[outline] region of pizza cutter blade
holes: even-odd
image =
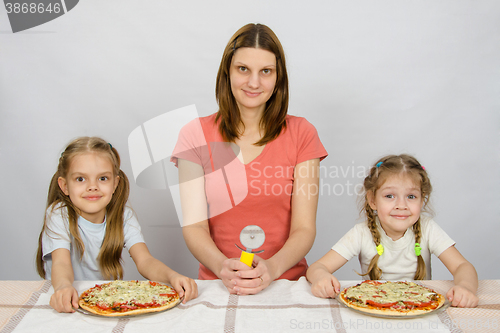
[[[262,228],[256,225],[250,225],[244,228],[243,228],[240,234],[240,243],[247,249],[244,250],[236,244],[235,244],[242,252],[240,257],[240,261],[246,264],[251,267],[253,263],[254,254],[263,252],[264,250],[254,252],[253,250],[262,246],[265,240],[265,233]]]

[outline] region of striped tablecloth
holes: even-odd
[[[199,297],[168,311],[156,314],[118,319],[114,318],[104,318],[77,313],[69,314],[59,314],[49,306],[50,295],[54,292],[49,281],[0,281],[0,333],[21,332],[86,332],[98,333],[163,331],[181,332],[351,332],[500,332],[500,280],[481,280],[479,286],[478,295],[480,299],[479,307],[472,309],[449,308],[445,311],[415,319],[384,319],[363,315],[343,307],[334,299],[322,299],[314,297],[310,291],[310,286],[304,277],[297,282],[284,280],[275,281],[270,287],[257,295],[245,296],[229,295],[220,281],[197,281],[199,289]],[[452,285],[451,281],[433,280],[422,283],[444,294]],[[80,293],[101,281],[77,281],[74,285]],[[343,286],[351,285],[356,281],[341,281]]]

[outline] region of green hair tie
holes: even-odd
[[[415,252],[416,256],[420,256],[421,254],[421,252],[422,248],[421,248],[419,243],[415,243]]]
[[[384,248],[382,244],[380,244],[376,247],[378,255],[381,256],[383,254],[384,250]]]

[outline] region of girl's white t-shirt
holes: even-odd
[[[403,237],[395,241],[386,235],[385,231],[381,227],[377,217],[377,225],[381,238],[381,243],[385,249],[378,261],[378,267],[383,271],[381,279],[386,280],[413,280],[417,267],[417,257],[414,250],[415,244],[415,236],[411,227],[406,231]],[[367,272],[370,262],[377,252],[376,247],[366,221],[356,225],[339,240],[331,249],[335,251],[347,260],[351,260],[354,256],[358,256],[361,266],[361,273],[364,274]],[[447,249],[456,244],[432,218],[421,216],[421,238],[420,245],[422,249],[421,255],[426,265],[427,274],[426,279],[431,280],[431,253],[438,256]]]
[[[105,234],[107,220],[100,224],[95,224],[79,216],[78,221],[79,232],[85,247],[85,250],[81,261],[72,241],[73,239],[69,231],[69,224],[67,216],[67,208],[60,205],[55,206],[53,210],[49,207],[46,212],[47,216],[47,228],[42,237],[42,245],[43,259],[45,263],[46,278],[50,280],[52,261],[51,254],[55,249],[64,248],[70,251],[75,280],[104,280],[104,278],[99,270],[97,259]],[[133,245],[144,241],[140,226],[135,215],[131,209],[127,207],[124,212],[124,247],[129,250]]]

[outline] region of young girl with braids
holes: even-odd
[[[127,177],[120,168],[120,158],[117,150],[104,140],[94,137],[81,137],[71,142],[61,155],[57,171],[52,178],[49,189],[46,213],[42,230],[40,234],[37,256],[37,271],[42,278],[50,278],[54,289],[49,305],[59,312],[74,312],[73,308],[78,308],[78,293],[72,285],[75,280],[100,280],[123,279],[123,272],[121,258],[123,247],[127,248],[140,273],[147,279],[171,284],[185,301],[197,297],[197,287],[195,281],[177,273],[151,255],[144,241],[139,224],[132,210],[126,206],[129,193],[129,183]]]
[[[340,284],[332,274],[355,256],[359,256],[363,276],[373,280],[416,280],[431,279],[431,253],[437,256],[453,275],[455,284],[446,294],[452,305],[460,307],[475,307],[478,303],[477,292],[478,278],[475,269],[460,253],[455,247],[454,242],[431,218],[421,215],[421,211],[427,208],[432,188],[425,168],[413,157],[406,155],[390,155],[379,160],[371,169],[364,181],[365,196],[362,210],[366,215],[366,221],[355,226],[323,257],[309,267],[306,277],[312,284],[311,291],[315,296],[327,298],[336,296],[340,291]]]

